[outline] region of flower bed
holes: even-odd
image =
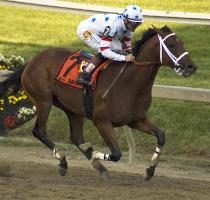
[[[0,135],[4,135],[5,134],[10,130],[16,128],[20,126],[34,117],[36,110],[35,106],[30,102],[27,96],[23,90],[21,90],[16,93],[13,92],[13,88],[11,87],[12,88],[8,88],[8,92],[4,98],[3,96],[0,100]],[[24,66],[24,58],[23,58],[19,56],[18,57],[13,55],[9,58],[5,58],[1,53],[0,56],[0,70],[6,70],[13,71],[17,69],[19,67]]]

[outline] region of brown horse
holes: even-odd
[[[37,109],[37,118],[35,126],[32,134],[48,147],[60,161],[58,169],[61,175],[65,175],[68,167],[65,154],[58,150],[55,144],[46,136],[46,124],[51,109],[54,104],[65,112],[69,120],[70,128],[70,138],[73,144],[75,144],[91,162],[94,167],[104,176],[109,176],[107,169],[103,166],[99,160],[118,161],[121,157],[121,153],[115,133],[114,128],[126,125],[130,127],[149,134],[157,138],[157,146],[150,165],[146,170],[145,180],[149,180],[153,175],[159,159],[161,150],[165,142],[165,134],[158,128],[150,122],[146,115],[151,103],[151,93],[153,84],[158,71],[161,65],[165,65],[171,67],[179,75],[187,77],[194,73],[197,67],[192,61],[183,46],[183,44],[169,28],[165,26],[161,29],[153,28],[144,33],[143,37],[135,45],[133,53],[136,59],[134,63],[128,63],[127,66],[112,86],[112,82],[124,66],[124,62],[119,62],[113,61],[106,70],[102,71],[98,78],[98,84],[96,89],[93,93],[93,109],[92,122],[96,127],[112,153],[105,154],[95,151],[90,143],[85,143],[83,136],[83,125],[85,114],[83,106],[83,89],[76,90],[60,84],[59,82],[55,81],[55,77],[60,67],[72,52],[66,49],[58,48],[54,48],[44,51],[37,55],[29,62],[25,68],[20,70],[9,76],[7,80],[0,84],[0,90],[4,93],[9,86],[14,84],[18,87],[22,86]],[[103,99],[104,95],[108,87],[110,89]]]

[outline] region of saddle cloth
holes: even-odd
[[[93,56],[93,55],[87,52],[79,50],[75,52],[71,55],[68,58],[60,68],[56,76],[56,78],[54,79],[63,84],[68,85],[74,88],[80,89],[84,87],[82,84],[79,84],[76,82],[78,75],[82,70],[82,68],[88,64]],[[107,60],[101,64],[96,70],[93,74],[91,78],[92,84],[92,89],[95,89],[96,87],[96,83],[97,77],[100,71],[104,69],[108,66],[111,61],[112,60]]]

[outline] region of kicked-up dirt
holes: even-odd
[[[143,175],[146,165],[140,162],[138,164],[130,165],[124,161],[120,161],[116,163],[108,162],[103,162],[110,172],[112,178],[107,180],[100,177],[96,171],[84,157],[80,154],[74,153],[75,155],[67,154],[69,169],[66,177],[61,177],[57,175],[57,167],[58,161],[53,159],[47,148],[41,147],[23,147],[5,146],[0,146],[0,162],[7,162],[11,168],[11,177],[0,177],[0,200],[29,200],[33,199],[42,200],[63,200],[68,199],[89,200],[128,200],[132,199],[145,200],[210,200],[210,170],[206,168],[202,168],[168,164],[167,162],[160,163],[151,182],[144,182]]]

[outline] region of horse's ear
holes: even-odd
[[[158,33],[160,33],[160,29],[159,29],[153,25],[152,24],[153,29]]]
[[[172,32],[168,26],[166,24],[165,26],[160,29],[165,32],[170,32],[168,33]]]
[[[152,27],[155,31],[157,29],[152,23]]]

